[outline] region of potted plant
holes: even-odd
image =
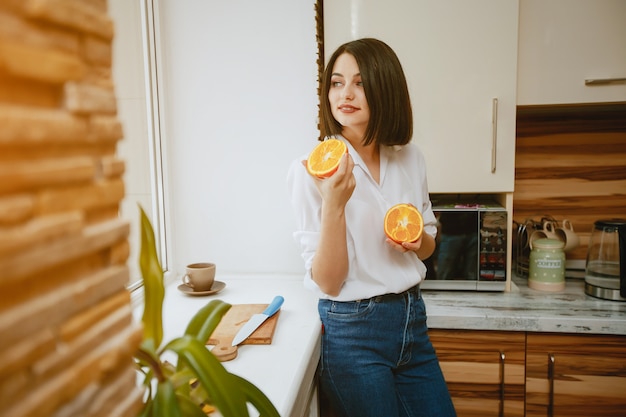
[[[248,402],[264,417],[279,417],[278,412],[270,401],[258,388],[248,381],[227,371],[219,360],[206,348],[205,343],[219,323],[222,317],[231,306],[220,300],[214,300],[198,311],[188,324],[183,335],[163,344],[162,306],[164,297],[164,274],[157,255],[153,227],[140,205],[141,246],[139,263],[144,283],[143,340],[135,355],[137,366],[143,377],[143,384],[145,388],[144,403],[140,416],[169,417],[179,416],[190,417],[206,417],[205,409],[208,404],[212,405],[225,417],[248,417]],[[168,350],[178,358],[176,366],[161,358]]]

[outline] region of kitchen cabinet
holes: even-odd
[[[459,417],[470,416],[533,416],[542,417],[623,416],[626,403],[626,335],[605,335],[503,331],[488,331],[430,329],[430,334]]]
[[[527,333],[526,378],[526,416],[560,416],[564,417],[589,416],[599,417],[608,416],[623,416],[626,409],[626,336]]]
[[[513,191],[514,171],[518,11],[518,0],[453,0],[442,2],[427,0],[362,0],[357,2],[329,1],[324,2],[324,46],[326,62],[338,45],[350,40],[365,37],[376,37],[389,44],[398,54],[408,79],[414,116],[414,140],[424,152],[428,167],[429,190],[434,193],[504,193]]]
[[[468,416],[482,417],[497,416],[524,416],[524,396],[525,332],[491,331],[454,330],[430,329],[429,334],[436,351],[457,412],[459,417]]]
[[[626,101],[626,3],[622,0],[520,0],[518,80],[518,105],[606,102]],[[599,82],[586,84],[585,79]]]

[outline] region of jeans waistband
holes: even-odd
[[[334,301],[330,299],[319,299],[319,302],[323,304],[328,303],[360,303],[369,301],[373,300],[377,302],[383,301],[386,299],[396,298],[400,298],[404,297],[409,294],[413,294],[417,296],[418,300],[421,296],[420,289],[420,285],[416,283],[416,285],[400,293],[389,293],[371,297],[367,299],[361,299],[350,301]]]
[[[401,294],[411,293],[415,294],[419,296],[420,294],[420,284],[416,284],[416,285],[406,290],[402,293]]]
[[[410,293],[415,295],[419,298],[421,296],[420,289],[420,284],[416,284],[416,285],[400,293],[389,293],[374,297],[373,298],[377,300],[382,300],[389,297],[402,297]]]

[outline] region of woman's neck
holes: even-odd
[[[350,135],[354,132],[342,132],[342,135],[347,139],[366,165],[373,179],[379,184],[380,170],[380,150],[375,141],[367,145],[363,145],[363,135]]]

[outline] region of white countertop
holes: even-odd
[[[269,304],[275,295],[282,295],[285,300],[279,316],[272,343],[268,345],[239,345],[236,359],[223,363],[227,370],[248,380],[261,389],[272,402],[282,416],[300,416],[305,414],[313,387],[314,377],[320,354],[320,322],[317,310],[317,300],[311,291],[304,289],[302,277],[273,275],[223,276],[218,274],[215,279],[226,283],[225,289],[215,295],[198,297],[186,295],[177,290],[180,280],[176,280],[166,288],[163,317],[164,327],[164,340],[168,341],[175,337],[182,335],[191,317],[208,302],[214,299],[219,299],[231,304]]]

